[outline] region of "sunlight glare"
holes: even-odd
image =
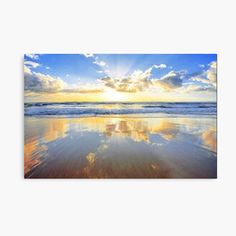
[[[113,102],[118,101],[122,101],[126,100],[126,98],[124,94],[123,93],[112,90],[106,90],[104,93],[104,98],[107,99],[105,100],[109,102],[109,101]]]

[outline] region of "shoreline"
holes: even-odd
[[[137,114],[134,113],[130,114],[96,114],[98,115],[91,114],[77,115],[79,114],[71,115],[30,115],[24,114],[24,117],[46,118],[74,118],[93,117],[102,117],[106,118],[118,117],[122,117],[145,118],[162,118],[166,117],[169,118],[188,117],[195,118],[204,117],[202,118],[210,117],[218,119],[217,118],[217,114],[178,114],[160,113],[135,113]]]

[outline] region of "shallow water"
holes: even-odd
[[[215,178],[217,174],[216,141],[216,118],[213,116],[189,116],[167,117],[128,115],[118,115],[116,116],[80,117],[68,118],[58,117],[25,117],[25,177],[28,178]]]

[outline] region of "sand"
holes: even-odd
[[[120,115],[111,117],[85,117],[81,118],[77,117],[72,118],[52,117],[25,117],[25,178],[217,178],[216,138],[216,118],[208,116],[190,117],[185,116],[179,117],[133,116]]]

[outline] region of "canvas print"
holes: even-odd
[[[162,178],[217,178],[217,54],[87,54],[24,54],[24,178]]]

